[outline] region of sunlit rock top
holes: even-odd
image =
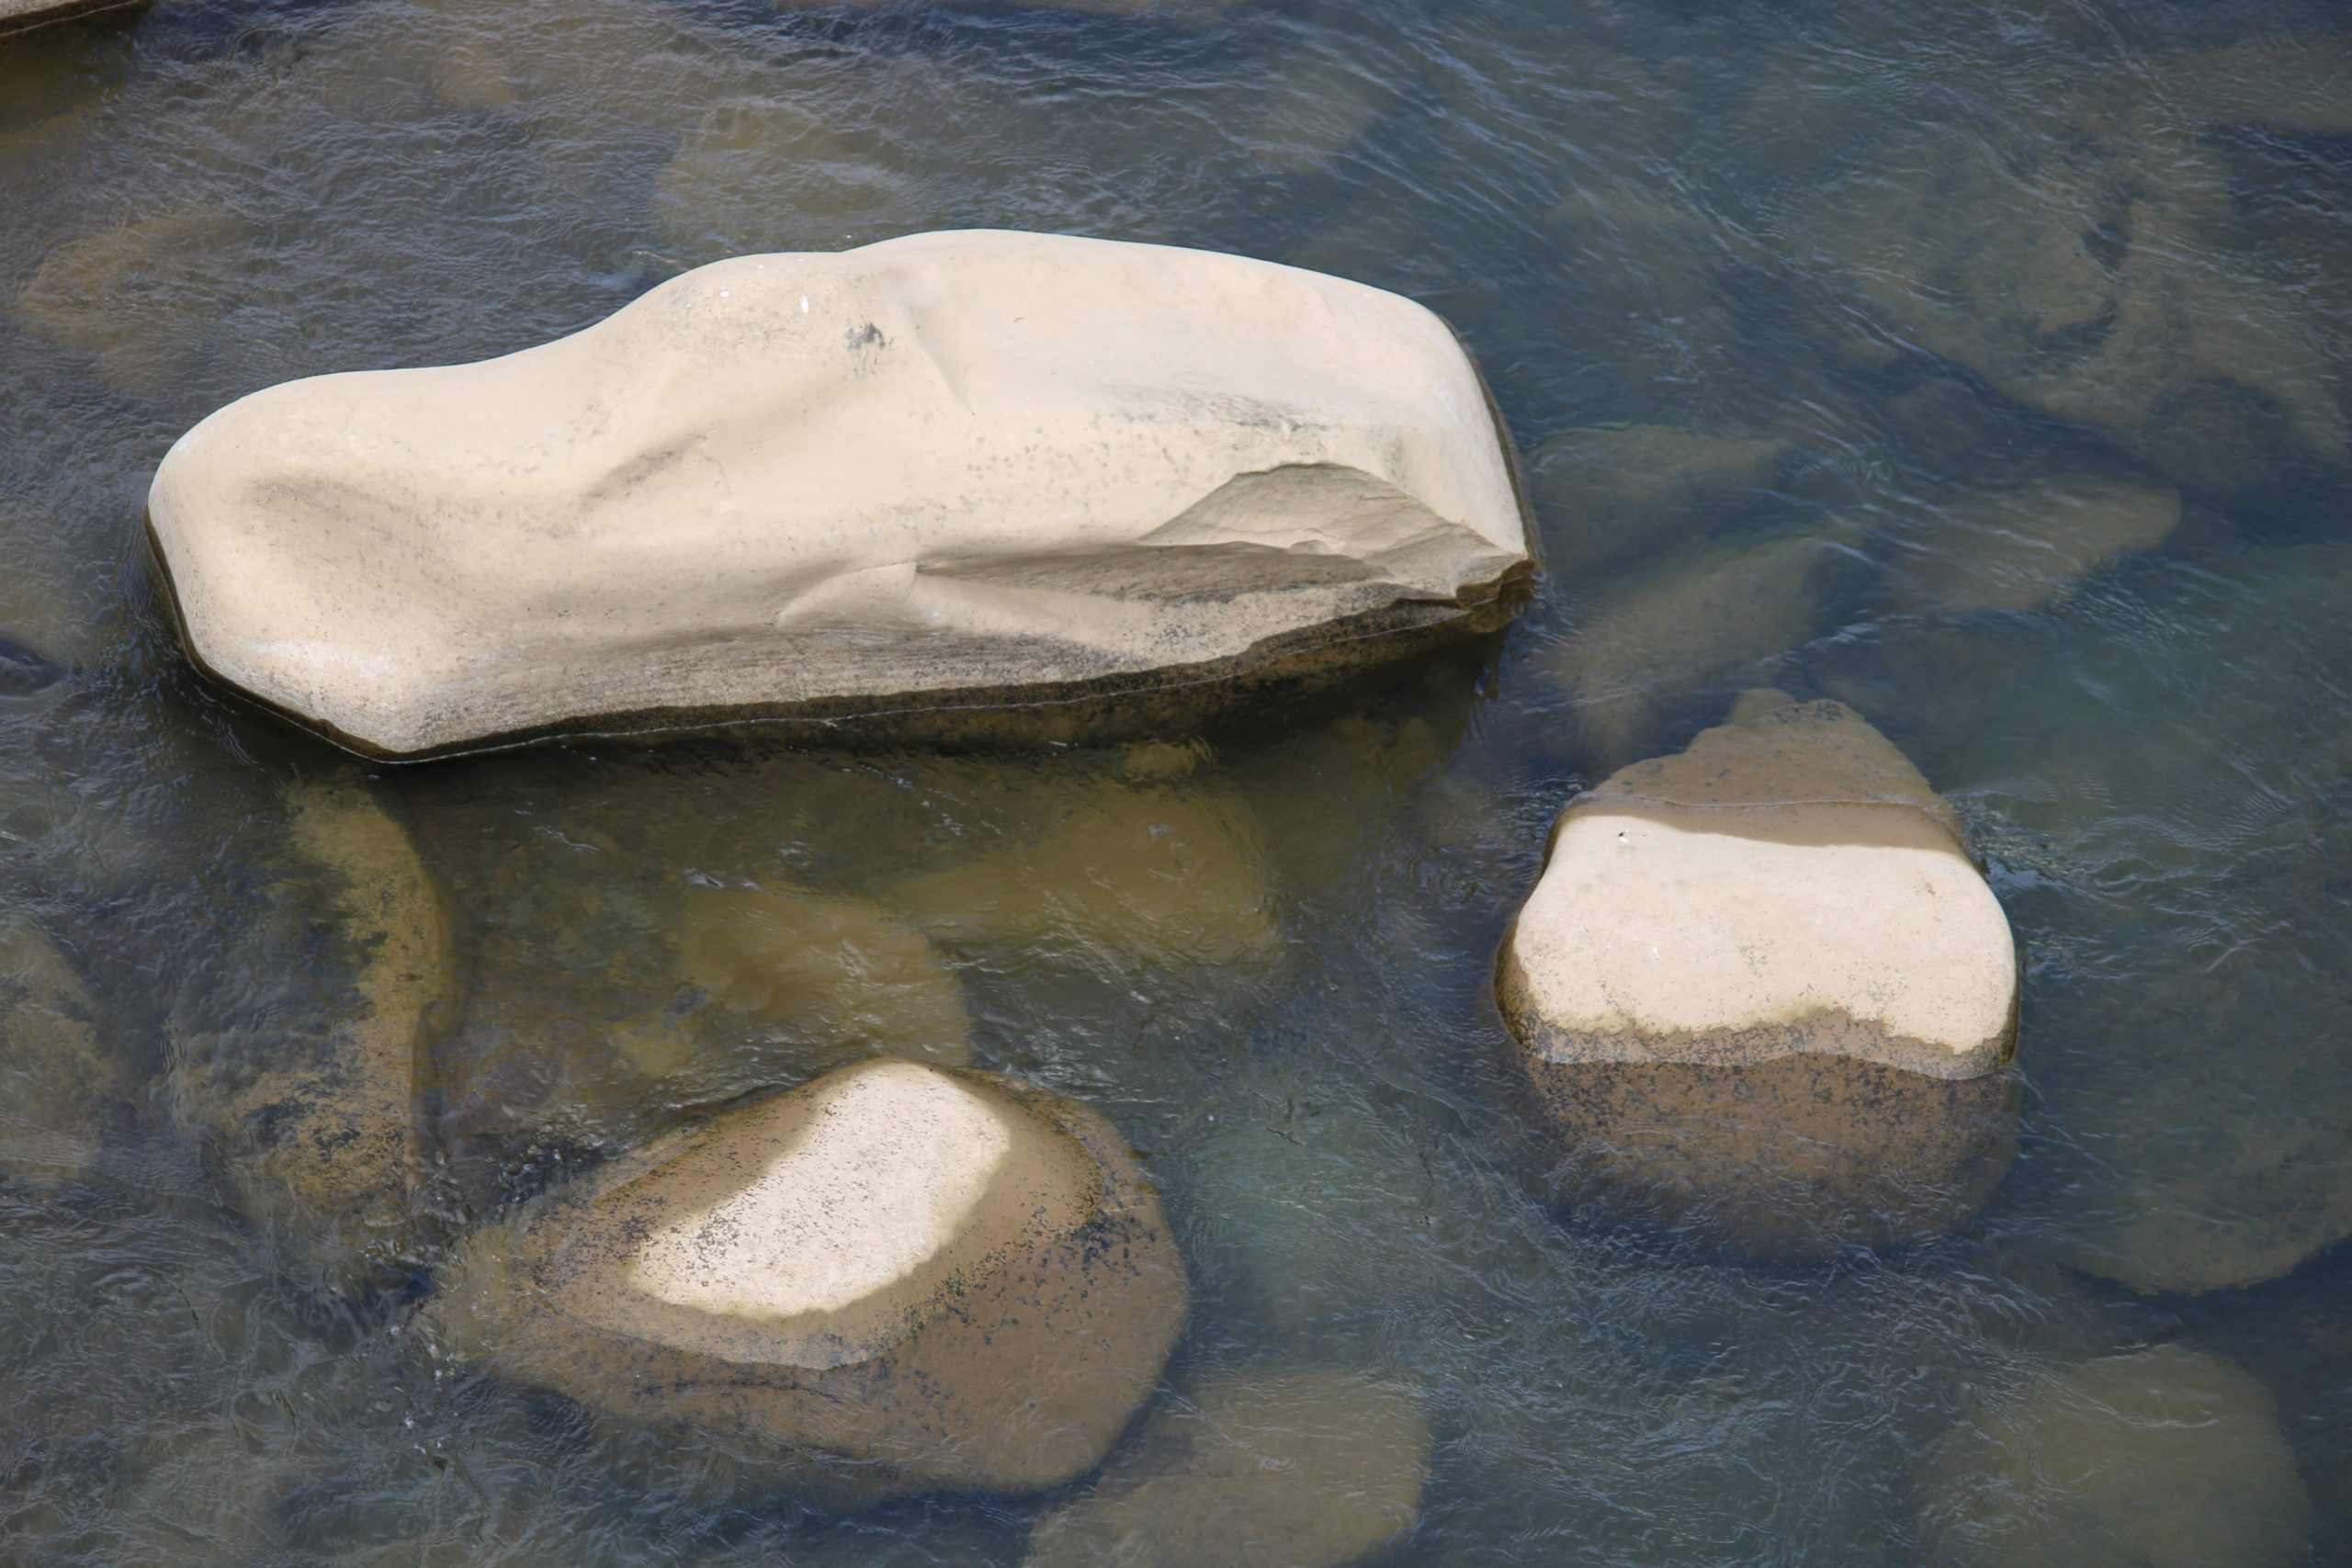
[[[1359,284],[1232,255],[1065,237],[979,231],[920,234],[843,253],[749,256],[691,271],[574,336],[477,365],[331,375],[262,390],[198,423],[166,456],[150,493],[150,523],[192,655],[209,672],[358,750],[413,757],[555,733],[773,717],[824,719],[1219,684],[1358,664],[1499,624],[1533,563],[1509,452],[1476,369],[1444,322],[1416,303]]]
[[[979,1274],[1040,1238],[1073,1233],[1091,1215],[1102,1179],[1080,1147],[1033,1116],[976,1090],[969,1083],[910,1061],[886,1058],[840,1072],[720,1124],[690,1158],[666,1163],[606,1192],[563,1242],[550,1305],[594,1328],[707,1350],[733,1360],[820,1368],[871,1357],[919,1324],[947,1285]]]
[[[1843,705],[1752,692],[1724,725],[1701,734],[1686,751],[1624,768],[1570,807],[1555,828],[1545,871],[1516,925],[1505,953],[1502,1003],[1529,1045],[1552,1060],[1754,1063],[1801,1051],[1854,1057],[1946,1078],[1973,1077],[2005,1063],[2013,1045],[2017,980],[2015,949],[2003,910],[1963,847],[1953,814],[1895,747]]]
[[[1186,1275],[1154,1195],[1109,1123],[1081,1104],[997,1077],[885,1057],[858,1064],[646,1145],[470,1235],[445,1274],[428,1314],[449,1348],[493,1371],[552,1389],[684,1442],[704,1438],[785,1480],[860,1496],[945,1486],[1021,1493],[1060,1484],[1097,1464],[1157,1382],[1189,1307]]]

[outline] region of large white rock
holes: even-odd
[[[1085,1107],[1001,1077],[876,1058],[653,1143],[470,1236],[449,1269],[431,1315],[448,1345],[472,1360],[677,1438],[696,1436],[787,1477],[861,1495],[943,1486],[1019,1492],[1052,1487],[1093,1468],[1157,1382],[1188,1309],[1186,1276],[1154,1196],[1108,1123]]]
[[[2014,1078],[2002,1071],[2012,1051],[2018,985],[2014,944],[2004,913],[1964,847],[1955,817],[1898,750],[1843,705],[1749,693],[1725,725],[1701,734],[1685,752],[1626,767],[1570,805],[1555,829],[1544,872],[1505,942],[1498,989],[1540,1111],[1572,1171],[1674,1221],[1722,1232],[1758,1250],[1791,1251],[1920,1234],[1974,1212],[2006,1167],[2013,1146]]]
[[[940,232],[839,253],[749,256],[689,272],[572,337],[473,366],[329,375],[254,393],[198,424],[166,456],[150,492],[150,524],[192,656],[207,671],[366,753],[411,757],[548,734],[756,717],[816,719],[1135,694],[1200,696],[1283,675],[1326,675],[1506,620],[1533,564],[1507,444],[1474,366],[1444,323],[1419,305],[1367,287],[1239,256],[1009,231]]]

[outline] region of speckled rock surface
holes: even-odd
[[[1631,765],[1572,803],[1555,829],[1544,872],[1506,941],[1498,994],[1570,1195],[1596,1191],[1757,1250],[1804,1252],[1943,1229],[1978,1208],[2013,1154],[2017,1086],[2004,1068],[2014,1046],[2018,965],[2007,919],[1963,846],[1956,818],[1897,750],[1845,705],[1754,692],[1681,754]]]
[[[252,891],[258,916],[219,971],[190,977],[168,1023],[175,1063],[169,1088],[175,1111],[212,1150],[223,1177],[249,1215],[331,1279],[360,1274],[400,1258],[416,1218],[412,1199],[423,1177],[423,1129],[418,1102],[433,1040],[450,1021],[456,987],[449,913],[403,829],[355,783],[304,781],[287,791],[287,836],[274,878]]]
[[[1927,1455],[1918,1489],[1925,1561],[1943,1568],[2278,1568],[2310,1562],[2311,1504],[2268,1389],[2246,1372],[2212,1356],[2176,1345],[2076,1365],[1978,1403]]]
[[[361,751],[414,757],[549,734],[760,718],[832,722],[971,706],[1001,710],[1082,699],[1132,710],[1287,678],[1323,678],[1507,620],[1533,563],[1509,452],[1475,367],[1443,321],[1408,299],[1336,278],[1224,254],[1055,236],[978,231],[922,234],[847,252],[742,257],[689,272],[574,336],[480,365],[324,376],[254,393],[197,425],[166,455],[149,495],[150,525],[192,657],[210,674]]]
[[[1229,1373],[1166,1404],[1118,1450],[1091,1490],[1039,1519],[1033,1533],[1027,1568],[1072,1568],[1097,1564],[1137,1568],[1340,1568],[1404,1536],[1418,1524],[1430,1438],[1416,1397],[1408,1390],[1334,1368],[1294,1367]]]
[[[153,0],[0,0],[0,40],[51,25],[77,19],[140,10],[152,4]]]
[[[857,1496],[936,1487],[1024,1493],[1065,1483],[1097,1464],[1157,1381],[1189,1306],[1185,1272],[1152,1193],[1108,1123],[1085,1107],[1005,1078],[897,1059],[856,1065],[649,1145],[469,1237],[428,1310],[435,1331],[459,1355],[515,1380],[551,1388],[619,1417],[772,1462],[779,1477]]]

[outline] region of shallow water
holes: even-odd
[[[697,900],[717,887],[805,888],[888,909],[938,949],[969,1055],[1101,1107],[1146,1156],[1193,1270],[1196,1306],[1165,1398],[1229,1368],[1300,1359],[1373,1372],[1418,1392],[1434,1439],[1422,1518],[1395,1562],[1979,1562],[1938,1469],[1973,1409],[2114,1352],[2180,1344],[2265,1384],[2312,1506],[2310,1561],[2352,1560],[2352,20],[2324,0],[1396,4],[775,6],[763,0],[165,1],[134,25],[61,29],[0,48],[0,884],[96,997],[98,1065],[70,1123],[0,1106],[0,1559],[12,1562],[650,1563],[1018,1562],[1037,1502],[940,1497],[841,1518],[413,1348],[406,1314],[463,1224],[712,1102],[817,1072],[892,1018],[677,1005],[682,982],[757,961],[692,941]],[[373,771],[200,683],[159,614],[138,527],[145,480],[176,434],[231,397],[299,374],[485,357],[583,325],[684,267],[746,249],[830,248],[960,224],[1046,229],[1245,251],[1396,288],[1446,313],[1478,354],[1529,464],[1552,570],[1536,607],[1505,636],[1332,709],[1172,747],[1012,757],[806,752],[756,738],[544,750]],[[1488,969],[1559,806],[1609,768],[1679,744],[1762,682],[1854,705],[1956,801],[2025,949],[2022,1154],[1982,1220],[1939,1244],[1768,1267],[1541,1206],[1508,1095]],[[225,1008],[265,1034],[328,1004],[348,955],[318,936],[279,801],[295,781],[370,781],[451,900],[464,990],[419,1112],[440,1174],[405,1267],[356,1294],[315,1289],[281,1229],[255,1222],[173,1116],[174,1020]],[[1663,449],[1716,479],[1645,490]],[[1645,447],[1592,434],[1631,425],[1701,434]]]

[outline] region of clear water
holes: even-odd
[[[2109,1353],[2174,1343],[2225,1359],[2267,1384],[2312,1507],[2312,1561],[2351,1561],[2352,989],[2352,20],[2331,0],[1247,0],[1136,14],[1004,5],[776,7],[762,0],[166,1],[132,27],[69,28],[0,46],[0,897],[53,934],[101,1001],[109,1091],[75,1133],[85,1173],[0,1175],[0,1550],[8,1563],[1012,1563],[1037,1504],[942,1497],[843,1518],[730,1484],[720,1456],[668,1450],[416,1354],[401,1327],[433,1269],[358,1299],[314,1291],[235,1210],[171,1114],[167,1020],[193,987],[300,991],[332,949],[286,945],[278,791],[296,778],[363,777],[410,823],[459,919],[469,1006],[436,1062],[430,1103],[453,1225],[719,1098],[824,1066],[820,1046],[724,1031],[680,1060],[615,1054],[608,1027],[670,994],[647,950],[696,885],[772,879],[877,898],[927,924],[974,1013],[973,1056],[1102,1106],[1148,1158],[1193,1270],[1196,1309],[1170,1382],[1288,1356],[1370,1369],[1419,1390],[1435,1438],[1429,1493],[1397,1563],[1907,1562],[1956,1549],[1937,1530],[1936,1443],[1981,1399]],[[175,434],[230,397],[295,375],[484,357],[579,327],[703,260],[971,224],[1049,229],[1245,251],[1394,287],[1448,314],[1479,354],[1535,476],[1554,570],[1536,608],[1506,636],[1331,714],[1168,751],[1017,758],[812,754],[754,740],[560,749],[375,773],[199,683],[158,615],[138,528],[146,478]],[[2024,1151],[1982,1222],[1939,1245],[1769,1269],[1542,1209],[1505,1100],[1488,965],[1560,804],[1607,767],[1680,742],[1762,681],[1854,704],[1958,801],[2027,953]],[[1035,846],[1097,818],[1142,844],[1173,819],[1197,839],[1192,887],[989,921],[956,907],[957,876],[1091,874]],[[1613,506],[1579,430],[1663,424],[1752,444],[1740,476],[1700,499]],[[2088,479],[2183,492],[2178,525],[2056,553],[1987,491]]]

